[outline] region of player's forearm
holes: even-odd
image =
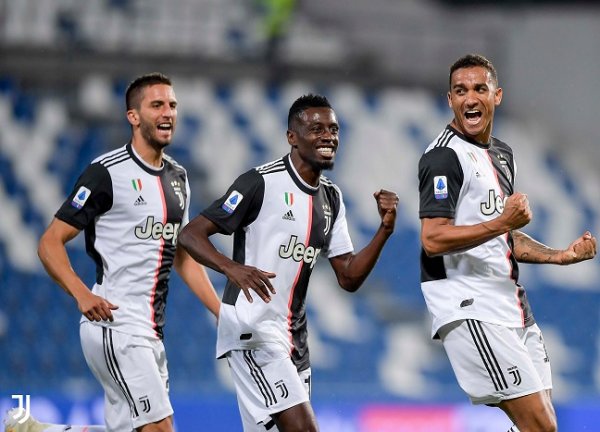
[[[463,252],[478,246],[490,240],[506,233],[509,229],[497,220],[494,220],[474,225],[470,225],[456,226],[450,223],[437,225],[431,224],[423,227],[421,237],[422,244],[426,254],[431,257],[452,253]]]
[[[200,283],[188,283],[186,282],[192,291],[200,300],[211,313],[217,318],[218,318],[221,303],[216,293],[212,284]]]
[[[215,317],[219,316],[220,301],[213,286],[203,270],[194,272],[195,276],[191,274],[181,273],[178,272],[189,288]]]
[[[381,226],[380,227],[369,244],[356,254],[349,257],[344,266],[342,271],[337,274],[338,278],[338,282],[343,289],[350,292],[356,292],[366,279],[374,267],[386,242],[392,233],[392,231]]]
[[[38,256],[43,266],[48,274],[65,292],[73,297],[79,302],[83,296],[90,293],[90,290],[73,270],[65,248],[63,247],[54,247],[42,238],[38,248]]]
[[[519,231],[515,231],[512,232],[514,243],[513,253],[518,262],[529,263],[539,263],[562,264],[561,257],[564,251],[551,248],[535,240],[529,236]]]
[[[216,317],[218,317],[220,305],[220,301],[204,267],[193,259],[180,248],[178,248],[176,254],[176,259],[174,265],[175,269],[190,289],[210,311]]]
[[[207,235],[201,235],[188,231],[187,225],[178,236],[178,245],[182,247],[195,261],[218,272],[225,274],[225,270],[232,261],[217,250],[209,239]]]

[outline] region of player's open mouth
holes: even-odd
[[[335,149],[332,147],[319,147],[318,149],[317,147],[317,152],[322,156],[328,158],[329,158],[333,157],[335,154]]]
[[[162,123],[158,125],[157,128],[162,131],[171,131],[172,129],[172,124],[170,123]]]
[[[482,115],[481,111],[477,110],[469,110],[464,113],[464,116],[468,124],[477,124],[480,120],[482,116]]]

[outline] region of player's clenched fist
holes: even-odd
[[[571,264],[594,258],[597,252],[597,239],[587,230],[583,235],[570,244],[568,248],[565,252],[566,254],[566,258],[563,257],[561,264]]]
[[[516,192],[506,199],[503,212],[501,216],[510,228],[510,230],[521,228],[529,223],[532,219],[532,213],[527,196],[528,195],[518,192]]]
[[[396,218],[396,210],[399,199],[398,195],[394,192],[393,192],[382,189],[373,194],[374,198],[376,199],[379,213],[382,220],[382,224],[385,229],[389,231],[393,231]]]

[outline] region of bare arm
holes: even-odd
[[[567,249],[563,250],[559,250],[551,248],[537,241],[525,234],[519,231],[513,231],[514,247],[514,254],[517,261],[527,263],[545,263],[562,265],[566,265],[575,263],[594,258],[596,254],[597,247],[596,238],[588,231],[569,245]]]
[[[394,231],[396,216],[396,209],[398,201],[398,196],[393,192],[381,190],[374,194],[382,222],[369,244],[356,254],[349,253],[331,258],[330,263],[336,275],[339,285],[345,290],[351,292],[358,290],[373,268],[387,240]]]
[[[220,301],[206,271],[205,267],[194,260],[187,254],[183,248],[177,247],[174,263],[174,268],[191,290],[210,311],[214,316],[218,318],[220,305]]]
[[[421,223],[421,241],[426,254],[430,256],[437,256],[449,253],[461,252],[480,245],[494,238],[525,225],[531,220],[532,215],[526,195],[519,193],[514,193],[506,201],[503,213],[494,219],[489,221],[473,225],[456,226],[453,219],[443,218],[422,218]]]
[[[112,310],[119,308],[102,298],[93,294],[74,271],[69,260],[65,245],[79,234],[80,230],[60,220],[55,218],[41,237],[38,247],[38,255],[43,265],[50,277],[69,294],[74,297],[81,313],[89,319],[95,321],[108,320],[113,321]]]
[[[265,302],[270,301],[270,295],[276,293],[269,279],[275,277],[274,273],[263,271],[254,267],[242,265],[232,260],[219,252],[208,238],[220,230],[214,223],[201,214],[188,223],[179,235],[178,243],[194,260],[223,274],[233,283],[244,291],[245,295],[249,302],[253,301],[248,289],[254,290]]]

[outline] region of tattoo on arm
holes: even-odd
[[[519,262],[532,263],[556,263],[556,258],[562,251],[551,248],[533,239],[527,235],[519,231],[512,231],[514,246],[513,250],[515,257]]]

